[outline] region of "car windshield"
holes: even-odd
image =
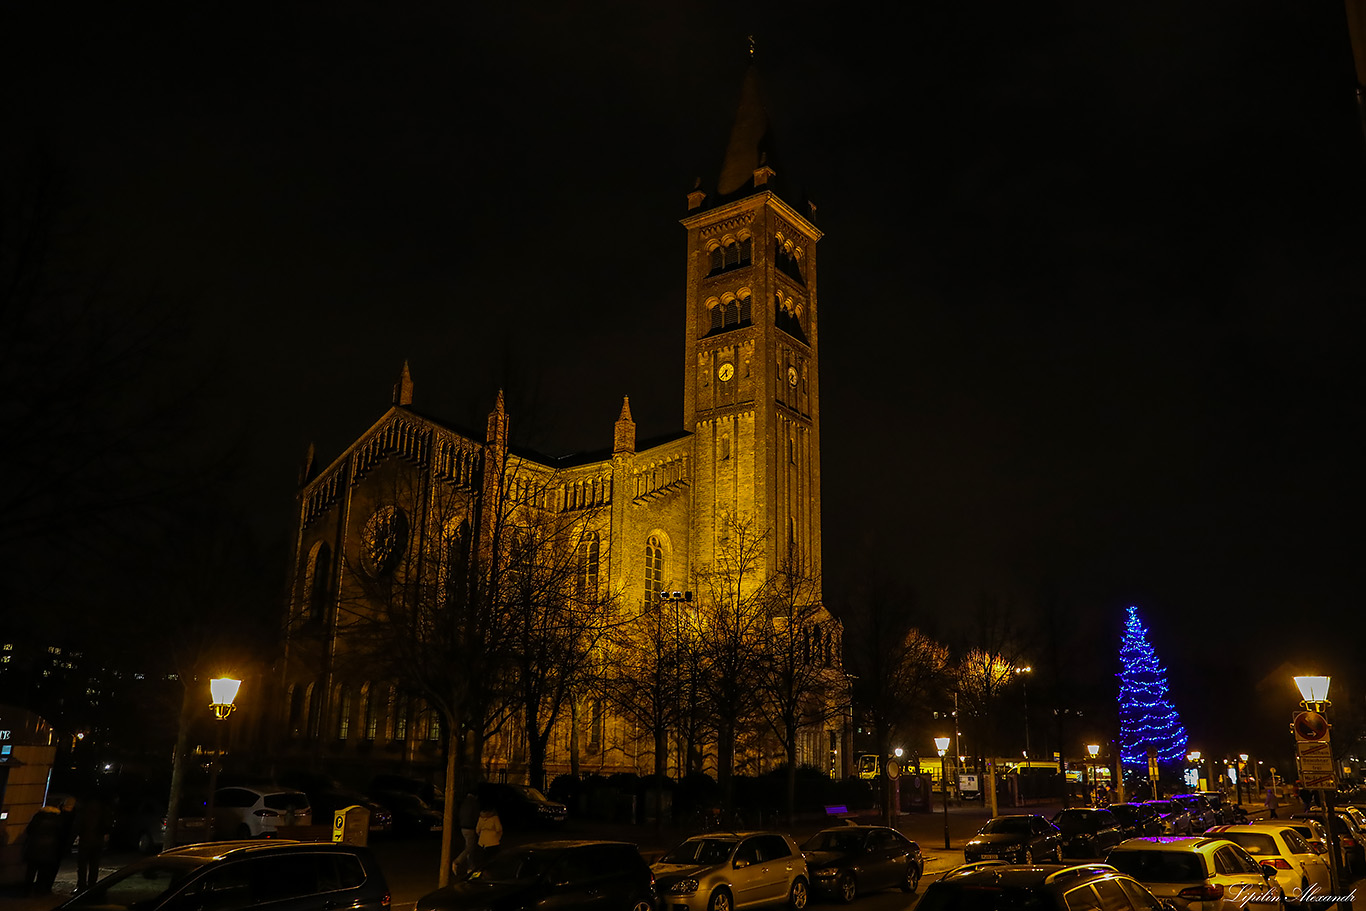
[[[1066,810],[1054,817],[1053,822],[1063,833],[1094,832],[1100,827],[1100,816],[1093,812],[1082,810]]]
[[[202,860],[191,858],[159,857],[115,873],[69,901],[67,908],[99,908],[108,909],[150,907],[157,904],[161,897],[176,889],[183,880],[203,864]]]
[[[1026,817],[999,817],[988,822],[979,829],[979,834],[1028,834],[1031,830],[1030,820]]]
[[[1148,802],[1148,806],[1152,807],[1157,813],[1163,816],[1167,816],[1180,810],[1179,806],[1169,801],[1160,800]]]
[[[548,798],[538,790],[528,786],[514,786],[516,790],[531,800],[537,802],[548,802]]]
[[[1045,897],[1025,888],[1002,886],[998,884],[975,885],[936,883],[928,889],[916,907],[916,911],[1043,911],[1052,907]]]
[[[1202,861],[1199,855],[1175,851],[1120,850],[1109,853],[1105,862],[1143,883],[1168,883],[1199,882],[1206,878]]]
[[[704,838],[685,841],[661,857],[659,862],[669,864],[698,864],[713,865],[726,862],[737,844],[735,840]]]
[[[475,874],[475,879],[482,882],[511,882],[538,880],[545,872],[555,857],[539,852],[523,850],[496,854],[481,871]]]
[[[861,850],[864,845],[867,834],[852,828],[821,831],[814,835],[801,846],[803,851],[826,851],[849,852]]]

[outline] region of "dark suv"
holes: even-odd
[[[989,861],[957,867],[930,885],[916,907],[916,911],[1000,911],[1004,909],[1029,909],[1033,911],[1159,911],[1164,911],[1164,904],[1137,881],[1105,864],[1066,866],[1045,865],[1021,866]]]
[[[137,909],[141,911],[227,911],[269,903],[271,911],[309,911],[323,907],[347,908],[351,911],[387,911],[391,903],[390,891],[376,861],[367,849],[346,844],[279,841],[220,842],[175,848],[127,866],[59,906],[63,909]]]
[[[531,907],[627,909],[631,911],[653,911],[657,901],[653,874],[632,843],[597,841],[555,841],[502,848],[490,861],[467,881],[456,883],[423,896],[416,902],[416,911],[456,911],[460,909],[487,911],[509,911]]]

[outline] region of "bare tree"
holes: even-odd
[[[843,711],[844,678],[839,666],[839,625],[819,601],[819,582],[804,574],[789,560],[767,583],[762,594],[770,628],[757,676],[762,716],[783,747],[786,760],[785,808],[789,824],[795,823],[797,763],[802,730],[822,724]]]
[[[845,614],[845,665],[853,675],[852,690],[855,707],[870,721],[879,756],[886,760],[895,738],[910,733],[926,705],[943,684],[949,661],[949,649],[912,626],[911,597],[886,585],[873,585],[863,591]],[[883,804],[890,814],[891,800],[890,779],[882,777]]]
[[[699,577],[702,582],[696,609],[696,636],[691,639],[696,646],[700,669],[700,682],[711,712],[717,743],[717,780],[724,809],[733,809],[733,780],[737,735],[743,726],[755,721],[758,708],[758,672],[772,627],[765,598],[767,581],[761,574],[766,535],[757,531],[752,520],[732,520],[724,530],[715,562]]]

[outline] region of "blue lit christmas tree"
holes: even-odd
[[[1124,764],[1140,766],[1146,769],[1149,748],[1155,752],[1160,763],[1180,762],[1186,755],[1188,738],[1177,712],[1167,696],[1168,690],[1165,670],[1159,662],[1135,607],[1131,606],[1127,612],[1126,628],[1120,648],[1121,665],[1119,698],[1121,759]]]

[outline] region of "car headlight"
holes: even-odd
[[[837,871],[835,868],[819,868],[813,871],[812,874],[816,879],[833,879],[836,875]]]
[[[695,893],[699,887],[699,881],[693,877],[689,879],[684,879],[674,883],[669,889],[669,894],[688,894]]]

